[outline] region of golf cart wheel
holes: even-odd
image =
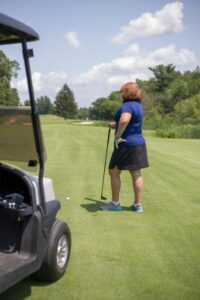
[[[70,255],[71,245],[71,237],[69,229],[66,223],[58,220],[55,220],[50,234],[46,252],[41,268],[35,273],[35,277],[40,280],[47,281],[55,281],[64,275],[65,271],[67,267]]]

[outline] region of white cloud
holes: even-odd
[[[33,87],[34,87],[35,97],[38,97],[46,95],[50,97],[53,101],[56,94],[62,87],[67,80],[67,76],[64,71],[57,72],[53,72],[53,71],[47,74],[42,74],[38,72],[34,72],[32,75]],[[17,81],[16,80],[12,82],[12,84],[18,91],[21,97],[22,101],[29,98],[28,92],[27,83],[26,79],[22,79]]]
[[[77,101],[79,106],[88,106],[99,97],[105,97],[109,95],[111,91],[118,90],[123,83],[129,81],[135,81],[137,78],[145,80],[149,78],[152,74],[147,68],[153,66],[160,64],[168,64],[173,63],[179,70],[185,66],[186,70],[190,69],[192,64],[196,63],[196,58],[193,52],[188,49],[183,48],[179,49],[173,44],[168,46],[157,49],[151,52],[148,52],[143,49],[140,49],[139,45],[134,43],[128,47],[128,48],[121,56],[114,59],[109,62],[104,62],[92,67],[87,71],[73,78],[68,76],[64,71],[56,72],[51,72],[47,74],[42,74],[36,71],[32,74],[35,93],[36,98],[42,96],[47,95],[53,102],[57,93],[62,87],[64,83],[67,83],[74,93],[76,101]],[[18,89],[20,95],[21,101],[27,99],[28,99],[27,92],[27,84],[25,79],[14,82],[14,86]]]
[[[78,85],[87,85],[102,82],[106,82],[109,84],[113,84],[119,81],[119,79],[124,78],[131,80],[138,78],[145,78],[148,71],[148,67],[153,66],[160,64],[168,64],[172,63],[177,66],[182,66],[194,63],[196,62],[196,58],[193,52],[189,50],[184,48],[177,50],[175,45],[170,45],[166,47],[160,48],[152,52],[148,53],[144,51],[140,51],[139,46],[134,43],[133,47],[130,46],[128,50],[124,52],[124,55],[118,58],[114,59],[108,63],[104,63],[94,66],[86,72],[80,75],[77,79],[73,81],[73,84]],[[133,49],[133,52],[131,53],[130,49]]]
[[[114,86],[112,87],[118,88],[125,82],[133,81],[133,82],[138,78],[144,80],[148,79],[148,75],[144,73],[133,73],[135,74],[131,74],[117,75],[116,76],[114,75],[112,76],[107,79],[107,84],[110,86]]]
[[[183,3],[179,2],[173,2],[175,3],[170,3],[166,5],[159,11],[154,14],[148,12],[143,14],[138,18],[130,21],[128,26],[121,27],[120,32],[115,36],[112,39],[113,42],[121,44],[132,41],[132,40],[144,37],[148,37],[159,36],[172,33],[178,33],[183,31],[184,27],[182,22],[183,14]]]
[[[42,74],[37,72],[34,72],[32,76],[33,83],[35,92],[40,92],[43,88],[44,86],[43,81]]]
[[[108,71],[109,73],[110,69],[110,63],[102,63],[98,65],[95,65],[90,69],[86,72],[80,75],[79,76],[79,77],[74,80],[73,83],[76,85],[87,85],[93,83],[98,82],[103,79],[107,72]]]
[[[17,80],[15,83],[15,79],[12,83],[12,86],[17,89],[20,94],[26,93],[27,91],[27,80],[25,79],[20,79],[22,80]]]
[[[71,31],[67,33],[66,32],[65,38],[71,46],[75,47],[76,48],[80,47],[81,45],[81,44],[78,38],[78,34],[76,32],[72,31]]]
[[[182,48],[178,51],[176,50],[176,46],[172,44],[167,47],[164,48],[160,48],[156,50],[149,55],[150,61],[151,59],[153,63],[160,64],[168,64],[173,63],[178,66],[185,65],[196,62],[196,58],[193,52],[187,49],[183,48]]]
[[[120,86],[125,82],[132,81],[139,79],[146,80],[154,75],[151,72],[148,68],[160,64],[174,64],[177,70],[187,70],[191,69],[193,64],[197,63],[197,60],[193,52],[188,49],[183,48],[179,49],[173,44],[165,47],[160,48],[148,53],[143,49],[142,51],[137,44],[133,44],[123,53],[121,57],[114,59],[107,63],[106,62],[93,66],[86,72],[81,74],[74,80],[70,83],[80,106],[88,106],[99,97],[105,97],[109,95],[112,90],[119,90]]]
[[[141,51],[138,44],[134,43],[132,44],[128,47],[129,48],[125,50],[124,53],[126,55],[135,55],[139,53],[139,51]]]
[[[103,63],[94,66],[90,69],[71,82],[73,89],[78,97],[77,99],[80,106],[88,105],[97,98],[103,96],[107,96],[112,90],[118,90],[123,83],[129,81],[134,81],[137,79],[141,79],[146,80],[153,75],[147,68],[153,66],[160,64],[174,64],[179,70],[185,66],[187,71],[192,64],[196,63],[196,58],[193,52],[185,48],[178,49],[173,44],[156,50],[149,53],[144,50],[141,50],[137,44],[133,44],[125,51],[121,57],[114,59],[107,63]]]

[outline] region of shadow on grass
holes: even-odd
[[[48,288],[49,285],[53,283],[47,283],[39,281],[36,280],[31,277],[28,277],[7,290],[3,293],[0,295],[0,299],[3,300],[24,300],[29,297],[32,293],[31,289],[33,285],[34,286],[42,286]]]
[[[86,197],[83,199],[87,200],[92,201],[92,203],[84,204],[81,205],[81,207],[82,207],[88,211],[89,212],[95,212],[99,211],[101,206],[106,204],[106,202],[104,201],[100,201],[96,199],[94,199],[90,197]]]
[[[87,200],[92,201],[92,203],[84,204],[81,205],[81,207],[83,207],[85,209],[89,212],[92,212],[103,211],[99,208],[103,205],[105,205],[109,202],[105,201],[101,201],[90,197],[86,197],[83,199]],[[129,207],[122,206],[123,211],[132,211],[132,209],[133,208]]]

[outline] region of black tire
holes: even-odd
[[[67,267],[70,255],[71,249],[71,236],[70,231],[67,224],[59,220],[55,220],[51,230],[49,238],[45,256],[41,267],[34,275],[35,278],[44,281],[55,281],[64,275],[65,271]]]

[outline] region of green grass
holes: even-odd
[[[107,128],[75,125],[56,119],[52,121],[43,120],[43,128],[48,157],[45,174],[53,179],[56,193],[62,204],[62,208],[58,217],[68,222],[72,235],[72,251],[68,269],[64,277],[56,283],[48,285],[36,282],[29,278],[16,285],[1,296],[1,300],[43,299],[78,300],[200,300],[200,195],[200,162],[199,158],[200,148],[200,140],[189,140],[163,139],[154,137],[152,133],[146,135],[150,165],[149,169],[143,170],[145,185],[143,200],[144,213],[138,215],[128,209],[133,197],[131,185],[131,179],[127,171],[122,174],[121,204],[124,208],[124,212],[103,212],[98,210],[103,201],[100,200],[101,185],[107,134]],[[111,195],[108,175],[106,175],[104,193],[109,199]],[[109,157],[112,150],[112,137],[109,149]],[[69,201],[65,200],[66,196],[70,197]]]

